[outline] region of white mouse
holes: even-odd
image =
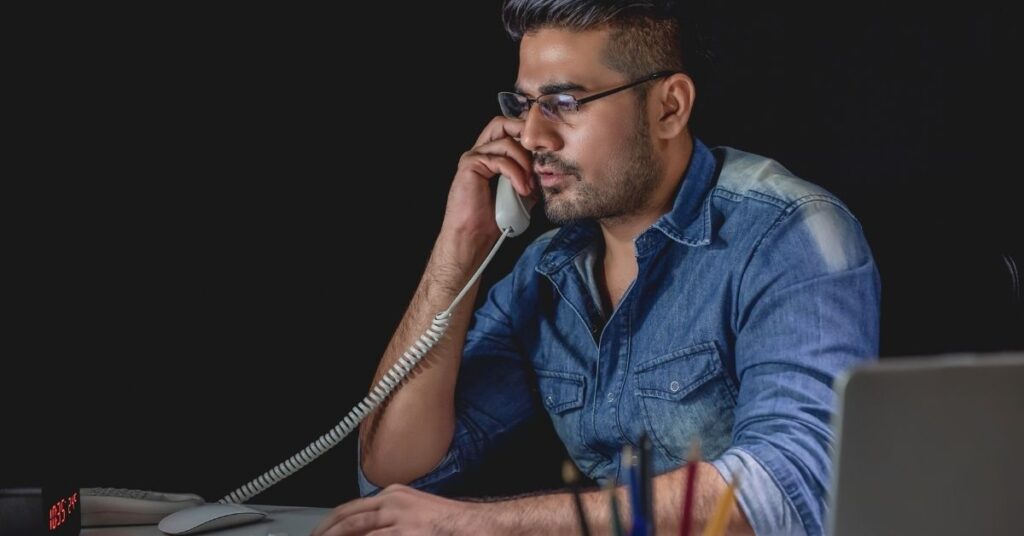
[[[267,513],[239,504],[230,504],[211,503],[183,509],[168,515],[159,522],[158,529],[166,534],[175,535],[189,535],[201,532],[259,521],[266,517]]]

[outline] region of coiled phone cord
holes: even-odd
[[[399,386],[402,381],[416,366],[433,346],[437,344],[449,326],[453,311],[489,264],[503,242],[509,235],[511,228],[506,228],[482,264],[446,310],[436,314],[430,326],[387,372],[363,400],[356,404],[336,426],[301,451],[219,500],[219,503],[243,503],[296,472],[336,445],[348,435]]]

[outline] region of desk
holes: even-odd
[[[290,506],[248,505],[268,513],[268,517],[259,522],[200,533],[201,535],[218,536],[267,536],[271,535],[288,536],[307,536],[332,509]],[[81,529],[81,536],[167,536],[159,531],[156,525],[141,525],[139,526],[95,527]]]

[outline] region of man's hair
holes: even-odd
[[[547,28],[581,31],[603,28],[611,29],[611,34],[602,58],[609,67],[634,79],[662,70],[675,70],[688,72],[692,75],[690,62],[697,57],[696,47],[690,44],[698,42],[690,24],[682,24],[676,3],[671,1],[591,0],[506,0],[503,9],[503,20],[507,33],[517,42],[530,32]]]

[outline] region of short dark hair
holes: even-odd
[[[604,57],[605,63],[611,68],[632,78],[638,78],[660,70],[676,70],[686,72],[693,76],[692,62],[701,54],[696,26],[689,21],[683,22],[678,1],[591,0],[505,0],[502,16],[506,31],[517,42],[530,32],[546,28],[554,28],[581,31],[606,27],[612,31]]]

